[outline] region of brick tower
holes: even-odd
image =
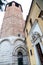
[[[5,14],[4,19],[1,30],[1,37],[16,36],[18,35],[21,36],[19,35],[23,36],[24,36],[24,32],[23,31],[25,22],[24,22],[22,14],[22,9],[21,5],[13,1],[9,3],[6,5],[6,7],[5,12],[6,10]]]
[[[23,19],[22,13],[22,9],[21,5],[13,1],[11,2],[6,5],[5,12],[4,20],[3,21],[1,31],[0,45],[0,65],[28,65],[29,64],[30,65],[30,62],[28,58],[28,52],[27,47],[25,43],[25,39],[23,30],[24,30],[25,21]]]

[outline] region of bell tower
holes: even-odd
[[[28,58],[28,52],[27,47],[25,42],[24,31],[25,21],[23,19],[22,13],[22,9],[21,5],[17,3],[14,1],[11,2],[6,5],[5,12],[5,14],[4,19],[2,25],[1,32],[0,36],[1,34],[0,45],[0,51],[1,49],[0,54],[0,65],[28,65],[29,64],[30,65],[30,62]]]
[[[24,32],[23,31],[25,23],[25,21],[23,19],[22,13],[22,9],[21,5],[17,3],[14,1],[11,2],[6,5],[5,12],[5,14],[2,26],[1,31],[1,37],[5,37],[14,36],[19,36],[17,35],[21,36],[19,35],[24,36]]]

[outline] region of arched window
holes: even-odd
[[[18,52],[18,65],[23,65],[23,54],[20,52]]]

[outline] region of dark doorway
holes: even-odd
[[[18,65],[23,65],[23,54],[20,52],[18,52]]]
[[[36,46],[39,56],[41,63],[41,65],[43,65],[43,55],[39,42]]]

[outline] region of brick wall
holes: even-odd
[[[18,7],[15,6],[15,4],[14,2],[12,6],[7,6],[6,9],[4,18],[1,30],[1,37],[14,36],[20,34],[23,36],[24,36],[24,32],[23,31],[25,23],[25,21],[23,19],[22,12],[20,6]]]

